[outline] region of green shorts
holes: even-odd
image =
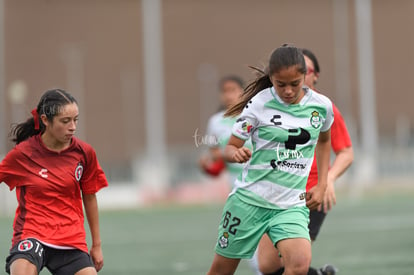
[[[308,226],[309,220],[309,211],[307,207],[297,207],[289,209],[270,209],[248,204],[239,199],[237,193],[230,196],[225,204],[221,221],[219,227],[219,235],[217,244],[215,250],[217,254],[229,258],[239,259],[252,257],[262,236],[267,233],[274,244],[276,245],[278,241],[285,239],[296,238],[303,238],[310,241]]]

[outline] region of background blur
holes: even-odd
[[[56,87],[64,88],[78,99],[81,115],[77,135],[94,147],[111,185],[99,194],[101,209],[116,210],[146,206],[180,204],[223,203],[229,189],[226,175],[213,179],[199,172],[197,161],[201,154],[207,150],[205,132],[207,119],[219,109],[218,82],[221,77],[230,74],[241,75],[247,82],[255,78],[248,65],[264,67],[272,50],[286,42],[311,49],[318,58],[322,70],[317,88],[333,100],[345,117],[354,146],[355,160],[351,168],[338,182],[338,191],[345,200],[362,199],[376,190],[390,190],[411,195],[414,175],[414,94],[411,90],[412,65],[414,61],[414,1],[360,0],[293,0],[289,1],[251,0],[111,0],[0,0],[0,154],[6,154],[13,146],[8,137],[11,124],[27,119],[44,91]],[[0,213],[7,216],[13,215],[16,199],[0,184]],[[159,274],[147,271],[139,274]],[[205,249],[212,254],[211,246]]]

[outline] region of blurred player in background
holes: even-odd
[[[347,169],[351,164],[353,160],[353,152],[351,140],[344,120],[338,108],[333,103],[333,110],[335,119],[331,129],[331,146],[336,156],[328,172],[328,183],[323,202],[317,210],[311,210],[309,228],[311,241],[315,241],[327,213],[336,203],[334,183]],[[265,274],[272,275],[283,274],[284,270],[282,261],[279,257],[279,253],[274,247],[268,236],[265,235],[259,245],[259,256],[260,270]],[[319,77],[320,69],[318,61],[315,55],[309,49],[301,49],[304,55],[307,68],[305,83],[312,90],[317,91],[314,87]],[[316,158],[313,162],[306,187],[307,191],[317,184],[318,180],[318,172]],[[336,268],[330,265],[326,265],[318,270],[311,267],[308,274],[333,275],[336,273]]]
[[[275,50],[270,58],[267,70],[248,86],[242,100],[228,111],[227,115],[240,115],[232,130],[232,135],[225,149],[224,159],[230,162],[247,163],[242,173],[235,182],[235,187],[229,196],[224,207],[214,259],[207,275],[234,274],[241,259],[252,257],[262,236],[267,233],[285,260],[286,275],[306,274],[311,260],[311,247],[308,227],[309,209],[316,209],[322,201],[326,188],[330,149],[330,128],[333,121],[332,102],[326,97],[313,91],[303,84],[307,72],[304,57],[300,49],[293,46],[283,45]],[[319,164],[318,168],[319,178],[318,184],[306,193],[306,183],[315,152]],[[253,151],[243,146],[250,137],[253,144]]]
[[[209,119],[207,127],[207,140],[212,141],[209,145],[209,150],[207,154],[202,155],[199,162],[202,170],[206,173],[212,176],[218,176],[224,171],[228,171],[229,181],[232,187],[236,179],[243,170],[243,165],[239,163],[224,162],[223,155],[224,149],[231,136],[232,128],[238,117],[234,117],[224,116],[225,112],[231,108],[234,105],[239,102],[244,92],[244,82],[240,77],[232,75],[221,78],[219,85],[220,93],[221,111],[215,114]],[[260,275],[258,268],[256,253],[253,258],[248,260],[248,264],[255,274]],[[246,142],[246,146],[250,149],[252,148],[251,141]]]
[[[203,171],[212,176],[218,176],[222,171],[226,170],[229,172],[231,185],[233,184],[235,179],[242,170],[242,164],[234,163],[225,163],[223,160],[223,151],[230,138],[233,124],[237,121],[237,117],[225,117],[224,114],[228,109],[239,101],[244,92],[243,87],[244,84],[242,79],[237,76],[226,76],[221,79],[219,84],[220,92],[221,111],[211,116],[208,122],[206,135],[209,141],[209,151],[200,158],[200,166]]]
[[[38,275],[45,265],[52,274],[73,275],[94,275],[102,268],[103,264],[96,192],[109,184],[97,160],[94,148],[74,136],[78,120],[79,112],[76,100],[68,93],[60,89],[54,89],[44,93],[36,108],[32,111],[33,117],[22,123],[18,124],[12,129],[11,134],[16,145],[0,163],[0,182],[5,182],[11,190],[15,188],[18,204],[13,227],[14,231],[10,253],[6,260],[6,272],[13,275]],[[92,246],[88,255],[82,200],[88,222],[92,239]]]

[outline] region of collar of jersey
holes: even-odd
[[[72,137],[72,139],[71,143],[68,147],[61,151],[55,151],[48,148],[43,142],[41,138],[41,133],[40,133],[34,137],[36,138],[38,143],[39,143],[41,148],[42,148],[46,151],[50,153],[59,155],[68,151],[72,149],[75,145],[75,137]]]
[[[307,86],[304,85],[303,88],[304,92],[304,96],[298,104],[300,105],[304,105],[306,101],[307,101],[310,96],[311,92],[311,89]],[[291,104],[285,103],[278,95],[274,87],[272,86],[270,89],[271,93],[275,99],[277,101],[282,104],[286,106],[289,106],[293,104]],[[296,105],[295,103],[294,105]]]

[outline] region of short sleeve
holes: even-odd
[[[325,132],[329,130],[331,127],[334,121],[333,105],[331,101],[328,98],[328,102],[326,105],[326,115],[325,120],[323,126],[322,124],[321,132]]]
[[[11,190],[23,184],[26,177],[26,175],[21,167],[18,163],[25,163],[21,159],[25,156],[15,147],[7,154],[0,164],[0,183],[4,182],[8,185]]]
[[[101,189],[109,185],[103,170],[100,165],[97,159],[96,154],[93,148],[89,148],[86,152],[86,157],[87,157],[85,166],[85,170],[82,177],[81,181],[80,181],[82,192],[86,194],[92,194],[96,193]]]
[[[232,130],[232,134],[237,137],[243,140],[245,140],[249,139],[254,131],[257,127],[259,123],[258,123],[256,106],[255,102],[257,101],[253,100],[250,100],[243,110],[239,118],[233,126]]]
[[[333,105],[334,117],[335,115],[335,120],[331,128],[331,142],[334,152],[338,152],[344,149],[352,146],[352,144],[351,139],[344,120],[342,115],[335,105]]]

